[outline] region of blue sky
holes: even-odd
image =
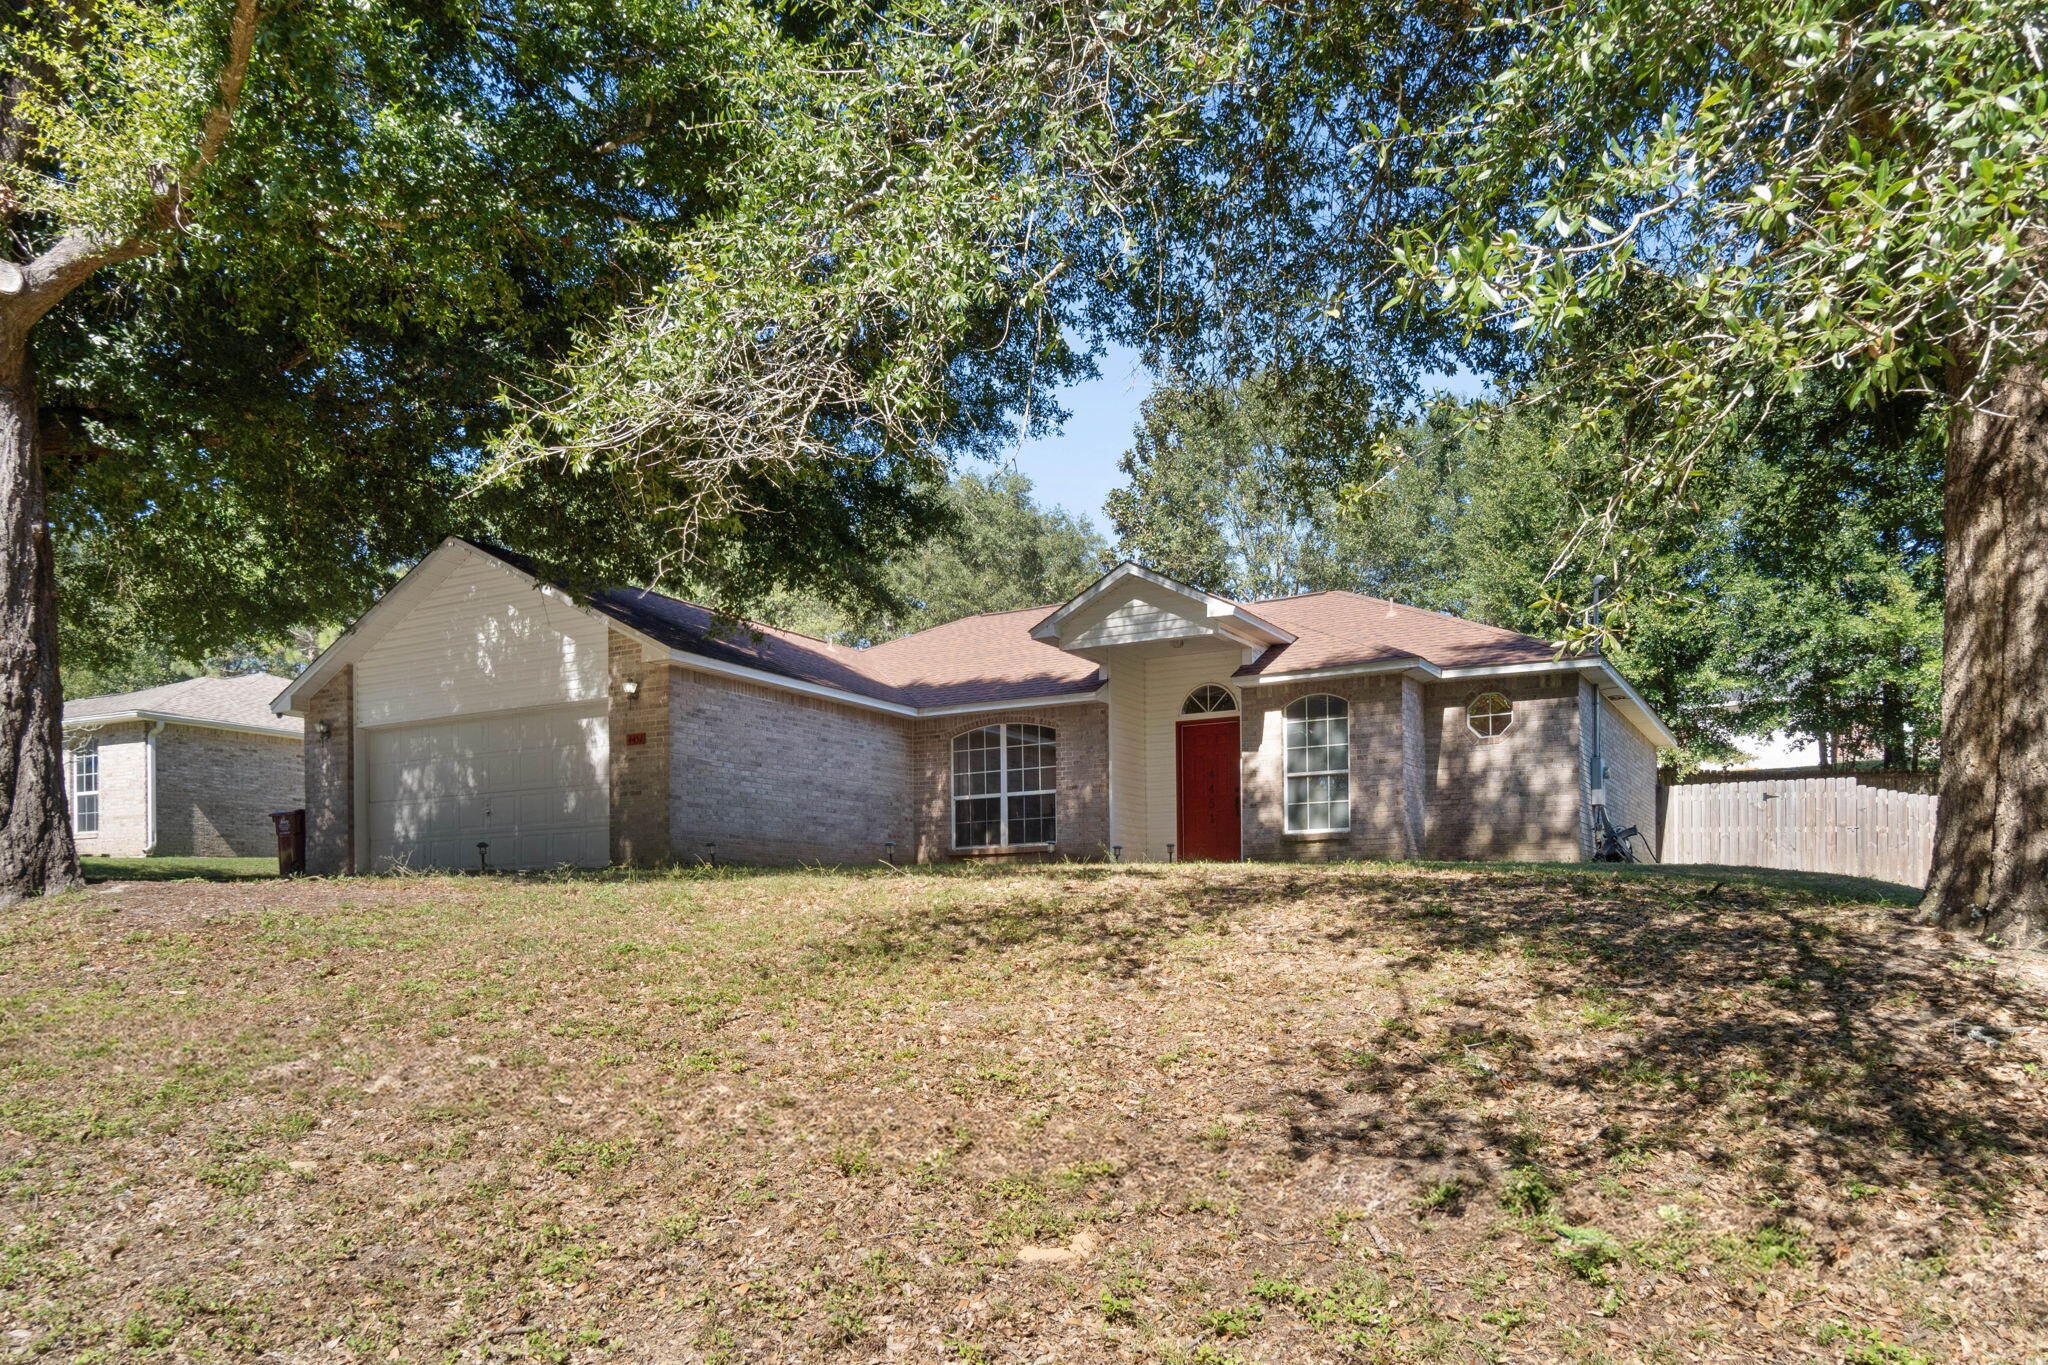
[[[1140,362],[1136,351],[1111,345],[1099,361],[1100,378],[1057,391],[1057,402],[1071,414],[1060,431],[1013,446],[1003,459],[1033,481],[1035,498],[1042,504],[1057,505],[1091,520],[1106,538],[1115,539],[1103,511],[1104,498],[1123,481],[1116,464],[1128,447],[1142,403],[1155,384],[1154,376]],[[1474,374],[1426,377],[1422,384],[1461,397],[1476,397],[1488,391],[1488,386]]]
[[[1116,463],[1128,447],[1142,401],[1152,389],[1155,378],[1140,363],[1134,350],[1111,346],[1099,361],[1100,378],[1057,391],[1057,401],[1070,414],[1061,431],[1016,445],[1005,459],[1034,482],[1034,495],[1040,503],[1056,505],[1091,519],[1106,537],[1113,537],[1102,509],[1105,496],[1122,482]]]

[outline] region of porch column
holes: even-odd
[[[1422,685],[1413,678],[1404,676],[1401,681],[1401,740],[1402,834],[1403,856],[1410,859],[1421,859],[1425,853],[1426,786],[1425,777],[1426,752],[1424,738],[1424,714]]]

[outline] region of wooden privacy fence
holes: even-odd
[[[1767,777],[1745,775],[1688,779],[1667,787],[1662,832],[1663,862],[1752,866],[1858,876],[1924,887],[1932,858],[1936,797],[1929,792],[1896,789],[1886,774]]]

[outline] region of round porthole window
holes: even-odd
[[[1498,737],[1509,729],[1513,721],[1513,709],[1511,704],[1501,693],[1489,692],[1474,698],[1467,708],[1468,725],[1476,735],[1487,738]]]

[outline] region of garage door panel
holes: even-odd
[[[432,724],[366,731],[372,865],[470,869],[478,866],[478,842],[487,843],[489,864],[493,869],[602,864],[608,862],[608,729],[604,714],[585,708],[502,717],[480,716]]]

